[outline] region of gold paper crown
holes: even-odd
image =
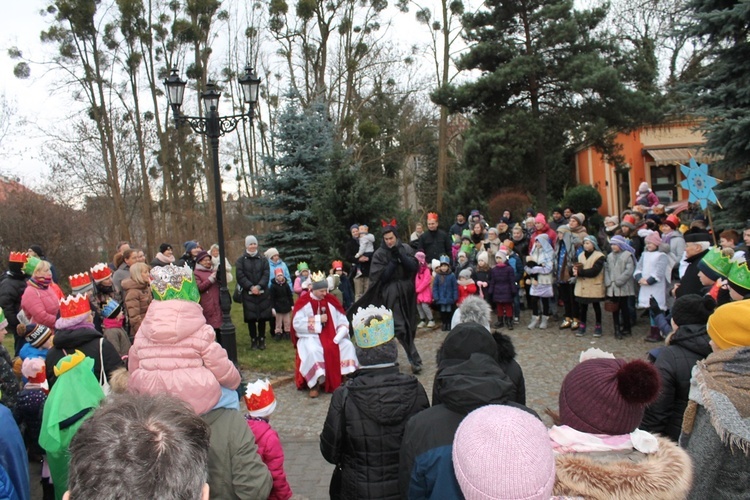
[[[326,279],[326,275],[322,271],[318,271],[313,273],[312,272],[311,279],[313,283],[318,282],[325,281]]]
[[[386,343],[394,337],[394,324],[392,311],[383,306],[377,307],[370,305],[365,309],[359,308],[357,312],[352,319],[355,343],[361,348],[371,348]]]
[[[60,360],[54,368],[54,374],[58,377],[62,374],[70,370],[74,367],[82,362],[87,357],[80,350],[76,350],[74,354],[65,357]]]

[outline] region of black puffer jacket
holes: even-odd
[[[258,251],[254,257],[245,252],[236,262],[236,268],[237,284],[243,288],[242,299],[244,318],[245,322],[270,319],[272,316],[272,300],[268,288],[270,276],[270,266],[267,258]],[[258,295],[254,295],[250,293],[252,286],[258,286],[262,292]]]
[[[525,380],[522,369],[515,359],[516,354],[514,346],[510,337],[499,332],[494,332],[493,337],[497,343],[498,353],[498,363],[509,379],[513,382],[515,389],[509,396],[510,400],[522,405],[526,404]]]
[[[21,299],[26,287],[25,275],[22,273],[15,273],[8,270],[0,283],[0,307],[4,311],[8,324],[7,330],[15,335],[19,322],[17,315],[20,311]],[[17,350],[21,348],[17,344]]]
[[[662,385],[661,392],[657,400],[647,407],[642,421],[639,428],[649,432],[661,434],[676,442],[680,436],[684,412],[687,405],[690,386],[691,372],[697,361],[706,358],[712,351],[709,343],[710,339],[705,325],[688,325],[679,327],[670,341],[670,345],[661,350],[655,363],[655,367],[659,370]]]
[[[103,338],[101,356],[104,363],[104,371],[108,380],[112,372],[119,367],[124,367],[124,363],[114,346],[97,331],[91,328],[83,327],[69,330],[60,329],[55,332],[52,348],[48,351],[46,359],[46,376],[51,390],[57,378],[54,372],[54,367],[62,358],[79,350],[88,357],[94,359],[94,374],[98,380],[101,368],[100,357],[100,342]]]
[[[334,392],[320,439],[321,453],[328,462],[341,465],[341,470],[334,473],[332,480],[332,498],[356,499],[398,499],[399,453],[406,423],[411,416],[430,406],[425,390],[414,376],[399,373],[398,366],[384,368],[359,370],[345,386],[339,388]],[[338,488],[334,484],[340,484],[339,493],[334,494]]]

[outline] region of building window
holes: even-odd
[[[676,197],[677,173],[677,165],[656,165],[650,167],[651,175],[651,189],[658,197],[662,203],[667,204],[673,202]]]

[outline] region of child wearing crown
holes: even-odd
[[[258,453],[271,474],[273,481],[272,489],[268,497],[269,500],[288,500],[293,494],[284,470],[284,452],[278,434],[269,424],[269,419],[276,407],[276,400],[273,389],[268,380],[259,380],[247,386],[246,394],[244,398],[248,411],[246,418],[248,425],[253,433],[258,449]]]
[[[200,294],[193,272],[188,266],[178,267],[171,265],[150,270],[152,294],[154,298],[144,318],[130,351],[128,360],[130,370],[129,387],[132,392],[150,394],[169,393],[190,404],[198,414],[203,414],[218,406],[238,408],[238,399],[235,391],[233,402],[228,398],[239,385],[241,380],[239,371],[228,358],[225,350],[216,342],[214,329],[207,323],[199,304]]]
[[[328,293],[328,283],[323,272],[316,272],[312,278],[312,289],[310,293],[301,295],[293,308],[292,331],[292,340],[297,352],[295,380],[299,390],[306,386],[312,399],[318,397],[320,389],[331,393],[342,384],[342,376],[356,371],[358,365],[354,347],[349,337],[349,324],[343,308],[339,302],[333,295]]]
[[[365,309],[360,308],[353,318],[355,349],[361,367],[345,384],[333,393],[320,440],[321,453],[327,461],[338,466],[331,480],[331,498],[365,498],[388,499],[399,498],[398,476],[400,468],[399,453],[406,423],[411,416],[430,406],[424,388],[415,376],[401,373],[397,362],[398,348],[394,338],[393,312],[384,307],[369,306]]]

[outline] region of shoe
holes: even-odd
[[[278,342],[282,340],[283,336],[282,333],[275,333],[273,336],[274,340]]]
[[[570,329],[574,331],[580,328],[580,323],[577,319],[573,318],[571,322]]]
[[[505,318],[505,322],[506,326],[509,331],[514,329],[514,320],[511,318]]]
[[[427,323],[426,327],[429,328],[434,328],[436,325],[434,321],[432,320],[431,320]]]
[[[423,319],[417,324],[417,328],[423,328],[427,325],[426,324]]]
[[[315,386],[309,390],[309,397],[312,398],[316,398],[319,396],[319,392],[318,385]]]
[[[550,316],[542,316],[541,319],[541,321],[539,325],[539,329],[547,329],[548,327],[548,322],[550,318]]]
[[[540,316],[536,316],[532,315],[532,319],[530,323],[528,324],[527,328],[530,330],[532,330],[537,327],[538,324],[540,320]]]
[[[261,350],[265,350],[266,348],[265,341],[265,337],[261,337],[258,341],[258,349]]]
[[[644,337],[644,341],[652,343],[657,343],[662,341],[662,339],[659,328],[651,325],[649,334],[645,339]]]
[[[593,335],[594,338],[600,338],[602,335],[602,327],[600,324],[596,324],[595,327],[595,331]]]
[[[515,324],[519,324],[520,322],[520,318],[518,317],[514,317],[513,319],[513,323]]]
[[[411,365],[412,373],[416,375],[417,375],[421,373],[423,368],[421,364],[413,364]]]
[[[585,323],[579,323],[579,326],[575,334],[576,337],[582,337],[585,335],[586,331],[586,327]]]
[[[503,322],[501,318],[499,318],[493,325],[494,328],[499,329],[503,327]]]
[[[252,342],[251,346],[251,350],[257,350],[258,348],[258,343],[257,339],[253,339]]]
[[[572,319],[566,316],[564,320],[559,327],[560,329],[564,329],[571,328],[572,323]]]
[[[629,329],[622,329],[621,332],[621,336],[624,337],[629,337],[632,335],[632,331]]]

